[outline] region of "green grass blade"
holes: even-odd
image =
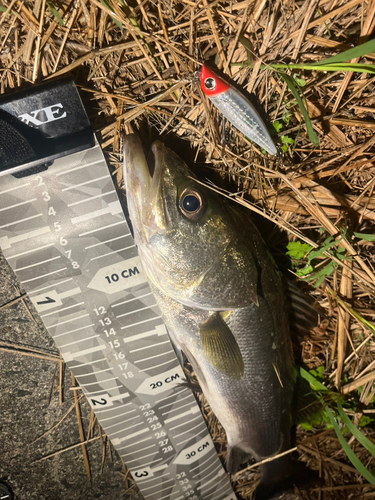
[[[347,306],[348,311],[352,314],[363,324],[367,326],[374,335],[375,335],[375,326],[373,325],[360,315],[351,308]]]
[[[280,72],[279,74],[281,77],[287,84],[289,88],[296,100],[302,114],[304,118],[309,139],[315,145],[313,146],[319,147],[319,142],[318,138],[313,129],[311,121],[306,108],[298,91],[294,83],[293,78],[286,74]]]
[[[301,377],[305,379],[311,386],[314,390],[319,391],[327,391],[328,389],[321,383],[311,374],[307,371],[301,367],[300,369],[300,373]]]
[[[345,62],[355,58],[358,58],[370,53],[375,52],[375,39],[367,41],[363,44],[348,50],[329,58],[314,63],[315,66],[319,66],[328,64]]]
[[[47,2],[47,5],[52,14],[53,15],[55,16],[60,26],[63,26],[64,24],[64,22],[60,15],[58,11],[54,6],[54,5],[49,2]]]
[[[122,23],[119,21],[114,17],[110,16],[114,23],[121,29],[122,29]],[[111,8],[109,6],[105,1],[106,0],[100,0],[100,1],[104,7],[105,6],[110,12],[113,12]]]
[[[360,239],[371,242],[375,242],[375,235],[360,233],[353,232],[354,236],[355,236]]]
[[[336,433],[338,439],[342,447],[350,461],[357,470],[370,484],[375,485],[375,477],[371,472],[366,469],[362,463],[355,454],[348,444],[346,440],[341,432],[336,420],[331,412],[328,407],[324,407],[326,412]]]
[[[348,429],[362,446],[363,446],[375,457],[375,445],[355,426],[347,415],[344,411],[340,403],[337,404],[338,411],[342,420]]]

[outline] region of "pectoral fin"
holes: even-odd
[[[238,379],[242,379],[244,372],[244,362],[238,345],[230,329],[224,321],[223,316],[228,317],[230,312],[214,313],[205,321],[199,325],[201,341],[204,354],[210,362],[217,370],[226,375]]]

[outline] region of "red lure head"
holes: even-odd
[[[208,97],[217,95],[228,90],[231,87],[222,78],[217,75],[211,70],[204,65],[200,68],[199,76],[202,90]]]

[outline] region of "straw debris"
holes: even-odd
[[[198,171],[204,166],[219,176],[220,190],[274,223],[290,241],[305,242],[320,255],[310,262],[308,255],[295,262],[292,271],[296,274],[308,264],[314,269],[305,276],[312,279],[305,287],[324,313],[320,327],[305,335],[300,361],[309,369],[323,368],[323,377],[332,390],[340,391],[350,404],[346,410],[354,423],[360,425],[361,417],[369,416],[368,423],[360,430],[374,443],[374,365],[375,273],[374,269],[375,183],[374,148],[375,79],[368,66],[353,72],[343,62],[337,71],[319,68],[319,61],[361,45],[372,38],[375,26],[375,0],[276,0],[246,0],[241,2],[198,0],[173,1],[77,0],[2,0],[0,9],[0,93],[4,94],[58,77],[72,76],[84,99],[94,129],[114,171],[118,172],[122,162],[121,147],[123,133],[133,131],[141,135],[146,145],[159,134],[167,142],[183,143]],[[226,125],[226,144],[221,143],[222,118],[206,99],[194,81],[193,74],[204,61],[209,61],[245,93],[251,92],[254,102],[270,125],[274,124],[285,153],[277,159],[268,156],[234,129]],[[316,490],[299,493],[305,499],[370,498],[374,491],[348,460],[333,430],[327,430],[321,423],[310,430],[297,429],[296,445],[301,459],[319,472],[324,484]],[[320,146],[313,146],[300,108],[275,64],[294,64],[299,68],[281,70],[292,78],[300,92]],[[225,434],[203,398],[199,396],[204,414],[221,457],[225,455]],[[235,489],[240,498],[249,498],[258,476],[244,466],[243,472],[236,475]],[[369,471],[375,467],[374,458],[358,441],[350,439],[349,434],[346,438],[355,453]],[[346,62],[373,65],[375,54],[371,52]],[[24,350],[23,354],[59,361],[54,355]],[[80,445],[85,455],[85,443],[100,438],[105,453],[103,433],[86,441],[82,433]],[[129,474],[125,472],[126,488],[133,489]],[[1,344],[0,349],[10,349],[14,346]]]

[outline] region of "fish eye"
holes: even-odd
[[[209,77],[204,80],[204,85],[207,90],[214,90],[216,86],[216,82],[214,78],[210,77]]]
[[[203,201],[201,195],[196,191],[191,190],[187,189],[182,194],[179,201],[179,206],[181,211],[184,215],[190,219],[197,219],[201,216],[203,209]]]

